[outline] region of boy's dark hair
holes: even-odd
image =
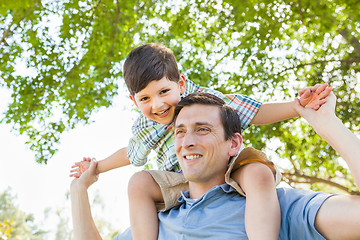
[[[177,63],[172,51],[163,45],[154,43],[150,43],[138,47],[132,50],[127,57],[124,64],[123,70],[123,76],[128,89],[131,95],[133,96],[137,93],[145,88],[151,81],[155,80],[159,80],[166,76],[170,81],[178,82],[179,78],[179,73]]]
[[[235,133],[241,133],[241,122],[237,113],[233,108],[227,105],[223,100],[212,94],[203,92],[197,92],[188,95],[179,102],[175,109],[175,113],[174,117],[175,121],[182,108],[196,104],[216,106],[220,109],[220,116],[221,120],[224,130],[225,140],[229,140],[230,138],[235,136]]]

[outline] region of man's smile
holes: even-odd
[[[191,160],[195,159],[200,158],[203,156],[199,154],[190,154],[192,155],[187,155],[183,157],[187,160]]]

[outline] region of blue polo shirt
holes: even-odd
[[[230,185],[225,184],[216,186],[207,192],[200,198],[196,200],[189,198],[189,192],[182,193],[179,199],[181,205],[164,212],[158,213],[159,221],[159,240],[198,240],[203,239],[212,240],[225,239],[229,240],[236,239],[248,239],[246,234],[244,221],[245,209],[245,197],[241,196]],[[282,188],[278,188],[277,190],[281,211],[281,225],[279,239],[285,240],[292,239],[311,240],[316,239],[321,240],[325,240],[316,230],[314,226],[315,217],[322,203],[331,195],[323,193],[300,189]],[[131,239],[131,230],[129,229],[122,234],[114,238],[114,240]]]

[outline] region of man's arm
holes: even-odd
[[[296,106],[297,110],[301,116],[307,120],[317,133],[320,136],[345,160],[354,178],[356,186],[360,189],[360,139],[355,136],[341,121],[335,114],[336,96],[331,92],[327,98],[326,97],[327,102],[323,105],[316,111],[312,109],[303,108],[297,101]]]
[[[74,240],[100,240],[102,239],[95,225],[94,221],[92,217],[88,195],[87,190],[93,183],[97,181],[98,177],[96,170],[97,163],[92,159],[89,169],[84,172],[79,178],[75,178],[72,182],[70,188],[71,198],[72,214],[74,234]]]
[[[327,102],[316,111],[315,110],[303,108],[299,103],[296,105],[300,115],[305,118],[318,134],[331,146],[332,146],[347,163],[357,185],[358,189],[360,185],[360,139],[355,136],[349,129],[344,126],[340,119],[336,117],[335,112],[336,98],[332,92],[327,98]],[[327,239],[360,239],[360,231],[358,227],[360,220],[360,196],[340,195],[329,197],[321,206],[316,215],[314,225],[318,232]]]

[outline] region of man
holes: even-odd
[[[237,115],[219,100],[204,93],[187,96],[182,100],[177,108],[178,115],[175,121],[175,145],[177,156],[185,177],[189,182],[189,190],[180,197],[180,206],[159,214],[159,239],[199,239],[203,238],[218,239],[246,239],[246,235],[244,223],[244,213],[245,199],[236,193],[234,189],[225,183],[225,178],[229,173],[233,164],[228,167],[229,159],[237,154],[242,144]],[[360,239],[360,196],[332,195],[297,189],[285,189],[279,188],[277,192],[281,209],[282,220],[279,239]],[[300,115],[308,121],[319,135],[325,139],[343,158],[347,163],[358,187],[360,182],[360,140],[346,128],[334,114],[336,99],[331,92],[326,103],[317,111],[303,108],[298,103],[297,108]],[[75,239],[101,239],[92,218],[87,193],[87,188],[98,179],[95,173],[96,162],[92,162],[91,166],[88,171],[79,178],[74,180],[71,185],[71,196]],[[264,158],[262,154],[252,148],[243,150],[240,154],[251,154],[256,158]],[[116,239],[131,239],[131,234],[129,230]]]

